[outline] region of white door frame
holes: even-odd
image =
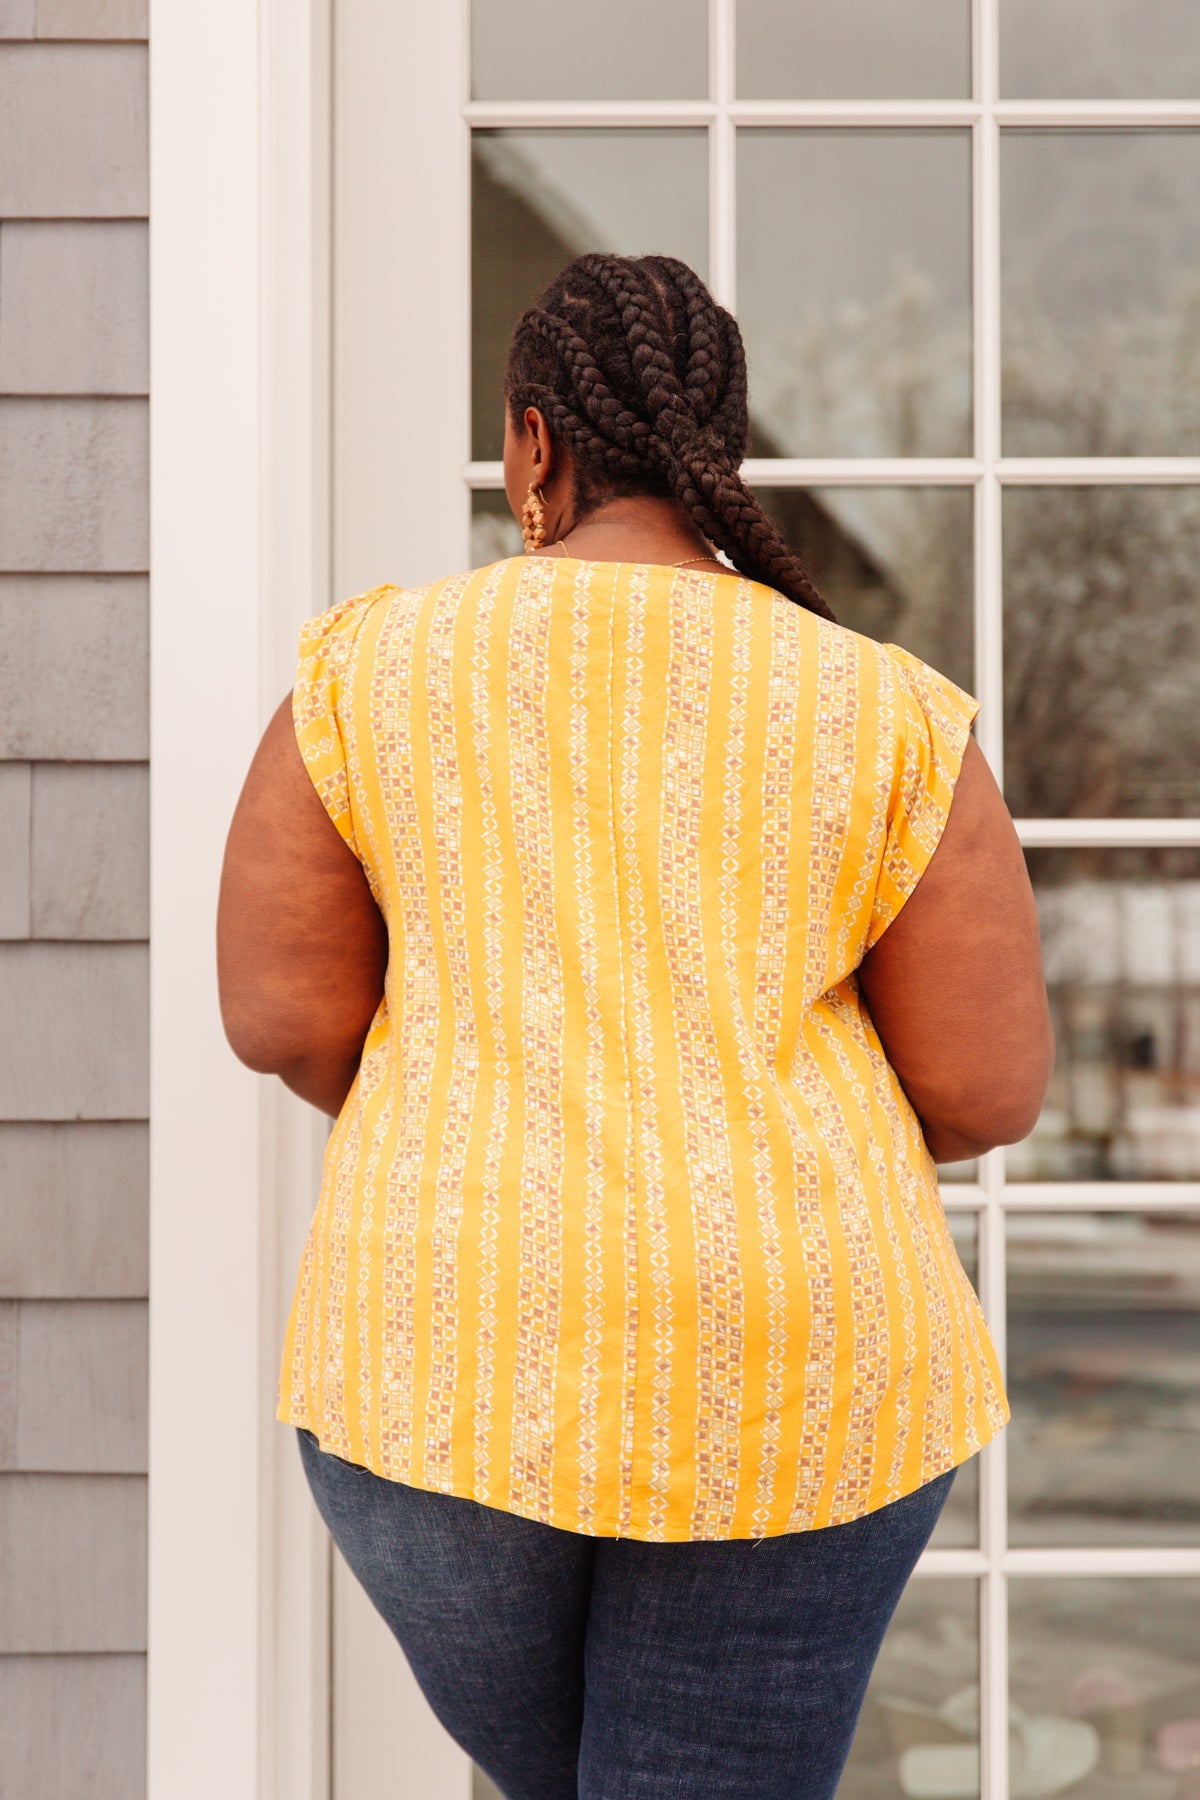
[[[152,0],[150,21],[151,311],[151,1112],[148,1790],[151,1800],[326,1799],[329,1545],[307,1492],[294,1444],[273,1417],[282,1317],[310,1208],[319,1126],[309,1109],[237,1064],[223,1038],[215,986],[214,915],[221,854],[233,806],[261,728],[292,678],[296,623],[328,603],[328,0],[213,0],[201,9]]]
[[[148,1800],[325,1800],[336,1789],[369,1800],[353,1759],[357,1714],[337,1746],[331,1670],[340,1659],[351,1702],[381,1667],[377,1622],[341,1569],[304,1481],[293,1433],[274,1418],[284,1323],[315,1198],[325,1126],[313,1111],[234,1061],[221,1029],[215,981],[214,920],[221,854],[236,798],[262,727],[293,679],[297,625],[340,595],[385,579],[423,581],[466,550],[468,368],[429,355],[430,333],[468,320],[465,179],[440,183],[436,172],[467,151],[461,109],[466,10],[356,1],[338,10],[338,55],[352,63],[356,102],[337,123],[341,191],[333,198],[334,0],[211,0],[203,9],[151,0],[151,1182],[148,1722]],[[469,1763],[437,1725],[394,1647],[385,1725],[400,1733],[413,1800],[459,1800],[469,1792]],[[354,482],[334,479],[334,442],[353,449]],[[336,414],[332,399],[336,305],[339,375]],[[413,170],[412,181],[395,182],[395,158]]]

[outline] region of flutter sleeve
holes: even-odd
[[[352,776],[346,742],[346,702],[356,643],[366,615],[383,590],[345,599],[302,625],[299,637],[297,670],[292,697],[292,715],[296,738],[309,776],[330,818],[360,862],[364,860],[354,827],[351,786]]]
[[[934,854],[946,825],[972,722],[979,710],[979,702],[944,675],[897,644],[882,646],[894,669],[897,682],[897,723],[885,839],[865,948],[869,951],[902,909]]]

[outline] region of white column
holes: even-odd
[[[148,1796],[160,1800],[327,1800],[329,1548],[288,1430],[274,1419],[284,1314],[315,1192],[316,1115],[235,1061],[221,1029],[215,979],[214,918],[221,857],[233,806],[263,725],[292,679],[296,625],[328,602],[327,351],[328,0],[214,0],[202,10],[151,0],[151,308],[152,906]]]

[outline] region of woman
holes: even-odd
[[[1009,1419],[999,1360],[947,1227],[933,1166],[1020,1139],[1036,1120],[1054,1055],[1033,901],[1011,818],[969,730],[977,702],[908,652],[843,629],[737,474],[748,432],[745,360],[737,324],[682,262],[595,254],[572,261],[515,326],[505,381],[505,485],[526,553],[419,588],[383,587],[339,603],[304,628],[297,684],[266,729],[231,827],[218,919],[222,1007],[234,1051],[337,1118],[284,1342],[277,1417],[293,1426],[317,1506],[445,1726],[512,1800],[681,1795],[825,1800],[835,1792],[883,1633],[961,1465]]]

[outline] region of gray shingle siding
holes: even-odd
[[[138,1800],[145,1792],[148,1179],[148,548],[147,93],[145,0],[0,0],[0,814],[0,1402],[0,1792],[49,1800]]]
[[[0,574],[0,757],[19,760],[142,761],[149,755],[149,664],[148,583],[145,576]]]

